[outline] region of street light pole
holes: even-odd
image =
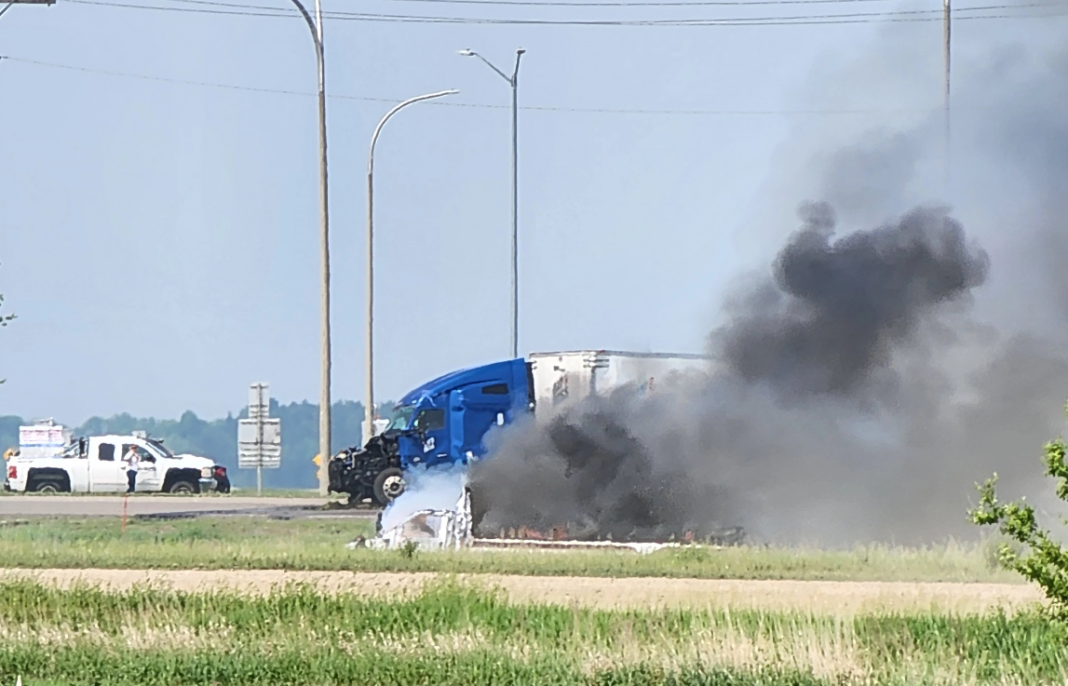
[[[375,413],[373,373],[373,300],[374,289],[373,268],[373,189],[374,155],[376,143],[383,127],[392,116],[409,105],[424,101],[458,93],[457,89],[438,92],[414,97],[400,103],[391,109],[380,121],[374,130],[370,144],[368,159],[367,184],[367,240],[366,289],[367,293],[365,371],[365,423],[363,432],[364,442],[374,435],[374,425]]]
[[[463,56],[478,58],[509,83],[512,89],[512,208],[511,269],[512,304],[511,343],[511,352],[512,358],[518,357],[518,163],[518,74],[521,58],[526,49],[519,48],[516,52],[516,59],[513,72],[510,77],[481,55],[469,49],[458,51]]]
[[[314,20],[299,0],[292,0],[304,18],[311,32],[316,51],[318,72],[318,107],[320,163],[320,229],[321,285],[320,301],[321,327],[320,339],[321,349],[321,391],[319,407],[319,452],[323,465],[328,464],[331,456],[331,394],[330,299],[329,230],[325,81],[325,73],[321,0],[315,2],[316,19]],[[328,469],[320,469],[319,492],[322,497],[328,495],[329,479]]]
[[[8,0],[0,10],[0,18],[15,4],[33,4],[54,5],[56,0]]]
[[[951,129],[950,107],[951,101],[950,83],[951,67],[951,0],[944,0],[944,41],[943,50],[944,72],[944,181],[946,189],[947,199],[950,194],[951,164],[950,165],[951,151],[950,133]]]

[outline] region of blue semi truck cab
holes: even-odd
[[[386,430],[366,442],[364,446],[345,449],[332,457],[328,467],[331,492],[348,493],[352,504],[370,499],[384,507],[404,491],[404,471],[416,468],[428,468],[443,465],[463,464],[486,455],[485,437],[493,427],[508,425],[518,414],[532,412],[535,403],[532,364],[521,358],[451,372],[428,382],[406,394],[397,404]]]

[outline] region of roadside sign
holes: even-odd
[[[239,468],[255,468],[260,467],[268,469],[280,467],[281,453],[281,431],[279,418],[268,418],[260,420],[244,419],[239,421],[238,428],[239,457],[238,464]]]
[[[255,383],[250,385],[249,393],[248,412],[248,418],[254,420],[261,416],[265,418],[269,415],[270,397],[267,383]]]
[[[281,435],[280,418],[269,418],[269,400],[268,383],[255,383],[250,385],[249,398],[249,417],[238,421],[238,468],[257,469],[257,492],[262,492],[262,469],[274,469],[280,467],[281,457]]]

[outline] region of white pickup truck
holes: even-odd
[[[141,457],[136,482],[136,492],[198,493],[205,489],[229,493],[230,485],[226,469],[208,458],[189,455],[175,455],[158,440],[140,436],[108,435],[74,439],[67,448],[56,456],[31,458],[16,456],[8,460],[5,490],[17,492],[58,492],[89,493],[126,492],[128,483],[125,465],[121,459],[133,445]]]

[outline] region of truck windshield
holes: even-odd
[[[80,455],[80,447],[77,441],[75,441],[64,450],[59,456],[64,459],[78,458]]]
[[[166,458],[175,458],[174,454],[160,442],[152,439],[147,439],[145,441],[149,448],[158,454]]]
[[[407,429],[411,416],[414,410],[414,406],[404,406],[395,409],[388,426],[386,430],[403,430]]]

